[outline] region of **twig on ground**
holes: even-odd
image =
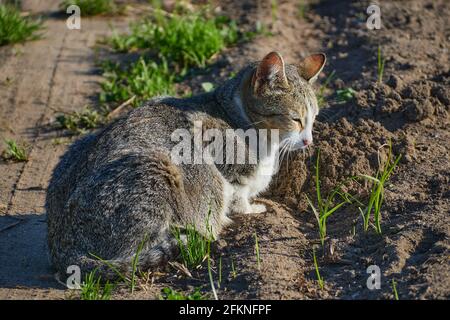
[[[116,108],[110,112],[108,114],[106,118],[109,120],[113,118],[119,114],[125,107],[129,105],[135,100],[136,96],[136,94]]]
[[[15,219],[17,219],[20,221],[17,221],[8,225],[5,227],[1,229],[0,228],[0,232],[2,232],[10,229],[16,226],[24,221],[24,219],[15,217],[7,216]]]

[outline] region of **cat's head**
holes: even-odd
[[[319,110],[317,100],[313,90],[312,85],[323,68],[326,61],[325,54],[321,53],[309,56],[297,65],[285,64],[281,55],[276,52],[271,52],[257,65],[250,79],[250,83],[244,95],[247,115],[257,128],[278,129],[280,133],[280,140],[289,145],[289,150],[294,150],[304,148],[312,143],[312,127]]]

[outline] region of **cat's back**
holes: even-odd
[[[208,117],[205,112],[210,107],[211,99],[206,96],[199,99],[180,99],[167,97],[152,99],[100,130],[85,136],[74,142],[63,156],[54,170],[48,189],[47,205],[52,202],[64,203],[74,190],[78,186],[98,178],[101,172],[106,179],[110,175],[115,175],[118,171],[129,170],[129,166],[138,167],[141,162],[146,162],[156,154],[170,157],[170,152],[176,143],[171,137],[173,132],[179,129],[192,130],[194,121]]]
[[[151,100],[111,123],[104,128],[81,138],[74,142],[63,156],[60,162],[54,172],[54,176],[58,177],[60,173],[67,172],[68,167],[95,167],[115,158],[123,156],[127,154],[133,154],[150,152],[155,148],[162,148],[167,147],[170,140],[171,133],[178,128],[187,128],[190,124],[189,115],[191,108],[180,99],[169,98]],[[61,171],[60,167],[64,167]]]
[[[148,101],[119,120],[105,130],[99,140],[100,144],[111,145],[118,148],[108,148],[108,150],[115,150],[133,148],[142,151],[154,147],[170,147],[173,145],[171,139],[172,133],[179,129],[192,130],[194,121],[215,118],[210,111],[214,109],[212,95],[203,95],[196,97],[183,99],[168,97],[155,98]]]

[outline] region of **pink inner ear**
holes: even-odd
[[[283,61],[279,54],[275,52],[271,52],[265,56],[258,67],[257,74],[257,78],[260,79],[269,79],[273,78],[273,76],[281,70],[283,69]]]
[[[271,52],[265,56],[258,66],[256,71],[252,80],[253,87],[255,92],[259,90],[263,84],[267,84],[271,86],[275,83],[279,83],[280,85],[285,86],[287,82],[284,67],[284,62],[281,56],[276,52]]]
[[[305,58],[301,66],[301,68],[302,76],[307,80],[309,80],[318,74],[322,68],[324,64],[326,59],[324,54],[315,54]]]

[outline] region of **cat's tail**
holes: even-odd
[[[81,282],[85,281],[85,276],[92,272],[95,272],[95,277],[100,277],[102,282],[119,280],[128,281],[131,279],[132,274],[141,271],[147,271],[165,265],[172,259],[176,258],[179,253],[178,241],[173,237],[167,236],[166,238],[155,245],[151,247],[144,247],[141,251],[131,255],[114,259],[106,260],[93,254],[86,256],[84,255],[78,258],[78,265],[80,268],[82,277]]]

